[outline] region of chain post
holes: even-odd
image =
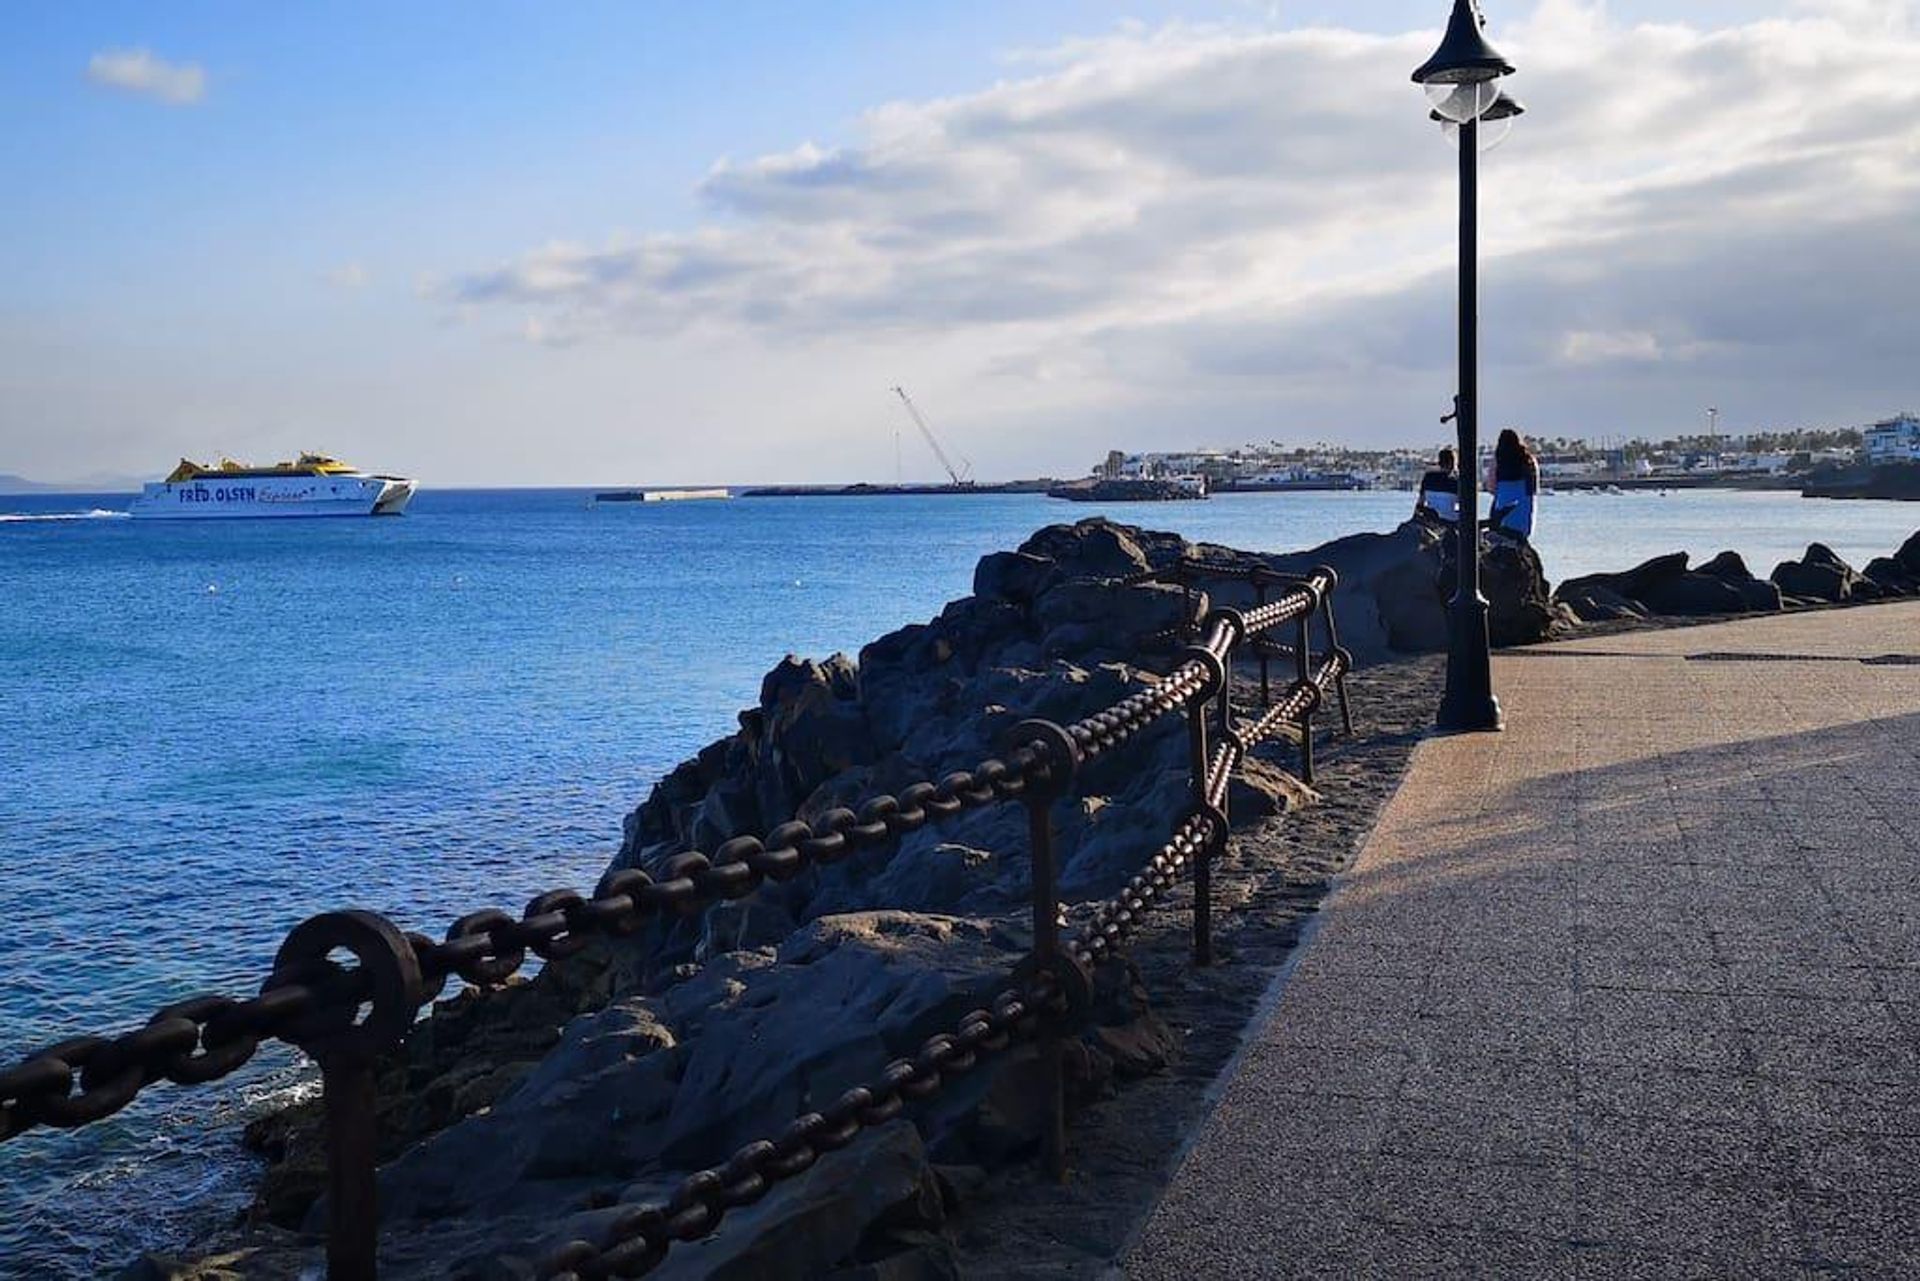
[[[1337,675],[1335,683],[1345,736],[1351,738],[1354,732],[1347,680],[1348,662]],[[1320,602],[1324,617],[1325,631],[1330,652],[1338,654],[1343,652],[1339,642],[1330,589]],[[1332,579],[1332,572],[1329,568],[1326,572]]]
[[[1060,979],[1071,961],[1061,955],[1059,932],[1058,870],[1056,865],[1051,816],[1052,803],[1070,791],[1081,760],[1080,748],[1068,732],[1053,722],[1029,719],[1013,727],[1007,739],[1013,744],[1032,744],[1041,749],[1048,770],[1040,780],[1030,781],[1024,794],[1028,814],[1032,893],[1033,944],[1029,965],[1033,973]],[[1041,1074],[1042,1104],[1042,1164],[1051,1180],[1064,1184],[1067,1174],[1064,1042],[1051,1020],[1041,1028],[1037,1047]]]
[[[1265,637],[1255,638],[1254,643],[1257,651],[1260,675],[1260,696],[1262,709],[1271,707],[1270,674],[1270,658]],[[1256,570],[1253,579],[1253,586],[1257,608],[1264,607],[1268,602],[1268,588],[1264,570]]]
[[[352,1050],[323,1053],[321,1059],[328,1173],[327,1281],[374,1281],[377,1275],[376,1125],[375,1120],[376,1078],[373,1058]]]
[[[1194,895],[1192,933],[1193,962],[1198,968],[1212,965],[1211,912],[1211,862],[1204,849],[1196,854],[1194,866]],[[1203,807],[1208,803],[1207,788],[1208,759],[1206,713],[1204,704],[1197,702],[1188,709],[1188,728],[1194,805]]]
[[[1223,742],[1232,740],[1234,733],[1232,689],[1233,663],[1239,649],[1247,640],[1249,635],[1244,614],[1233,608],[1218,608],[1209,615],[1210,621],[1225,628],[1229,636],[1222,653],[1209,664],[1216,681],[1211,692],[1217,701],[1218,733]]]
[[[1302,613],[1297,624],[1296,660],[1298,679],[1303,689],[1312,684],[1312,664],[1310,648],[1310,613]],[[1311,785],[1314,781],[1313,708],[1311,702],[1302,713],[1299,724],[1302,780]]]
[[[1234,641],[1223,658],[1202,646],[1191,647],[1184,655],[1208,668],[1208,683],[1187,709],[1192,799],[1194,809],[1204,812],[1212,808],[1208,792],[1209,757],[1207,720],[1209,696],[1217,693],[1221,717],[1221,742],[1230,742],[1232,734],[1230,694],[1231,658],[1235,646],[1247,631],[1237,611],[1216,611],[1228,618]],[[1204,967],[1212,964],[1211,913],[1211,872],[1207,849],[1204,845],[1194,856],[1193,958],[1195,966]]]
[[[1048,973],[1054,969],[1059,950],[1057,884],[1049,798],[1037,798],[1028,802],[1031,862],[1033,933],[1032,961],[1037,972]],[[1042,1095],[1042,1164],[1049,1178],[1064,1184],[1067,1172],[1063,1046],[1059,1034],[1049,1027],[1041,1032],[1038,1044]]]
[[[1184,560],[1176,567],[1175,574],[1182,591],[1183,609],[1182,636],[1190,640],[1194,635],[1197,622],[1195,615],[1193,593],[1191,578]]]
[[[1237,644],[1228,648],[1225,660],[1224,671],[1216,701],[1218,728],[1218,733],[1222,741],[1230,739],[1234,731],[1232,693],[1232,663]],[[1245,635],[1242,630],[1238,635]]]
[[[1224,817],[1218,825],[1219,839],[1210,836],[1198,854],[1195,867],[1195,896],[1194,962],[1197,967],[1212,966],[1214,958],[1211,924],[1211,870],[1215,854],[1224,845],[1225,825]],[[1223,745],[1235,742],[1232,690],[1232,662],[1234,649],[1229,647],[1217,698],[1219,740]],[[1223,814],[1227,802],[1223,791],[1219,807],[1214,807],[1206,792],[1208,762],[1203,754],[1200,768],[1201,790],[1200,802],[1210,810]],[[1244,628],[1239,628],[1235,635],[1245,636]]]
[[[378,1217],[376,1175],[375,1069],[379,1056],[398,1046],[428,997],[412,942],[390,922],[372,912],[356,910],[325,913],[298,924],[282,943],[263,991],[295,983],[323,982],[344,975],[331,955],[340,949],[353,954],[365,983],[362,1001],[336,1001],[299,1018],[282,1036],[322,1066],[328,1161],[327,1275],[330,1281],[373,1281],[377,1274]],[[359,1016],[363,1002],[370,1012],[362,1021]]]

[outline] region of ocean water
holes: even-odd
[[[286,929],[317,910],[364,905],[437,936],[455,915],[489,905],[517,909],[537,890],[593,883],[619,841],[620,821],[661,773],[734,724],[734,710],[756,700],[761,674],[784,654],[848,651],[969,591],[973,562],[1048,523],[1103,513],[1234,546],[1287,551],[1400,520],[1409,494],[1230,495],[1195,504],[1080,506],[1029,496],[774,499],[589,507],[585,491],[427,491],[404,518],[378,521],[132,522],[122,496],[0,498],[0,899],[0,1064],[67,1035],[134,1027],[159,1006],[203,990],[245,994],[257,985]],[[116,1120],[73,1133],[38,1130],[0,1147],[0,1275],[93,1276],[243,1205],[249,1168],[237,1145],[237,1118],[306,1079],[290,1054],[266,1052],[228,1085],[192,1090],[159,1084]],[[1619,568],[1672,549],[1741,551],[1760,574],[1817,538],[1857,565],[1893,549],[1920,524],[1920,505],[1809,502],[1789,494],[1680,492],[1548,497],[1537,542],[1553,578]]]

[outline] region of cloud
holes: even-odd
[[[207,77],[204,70],[198,63],[171,63],[144,49],[111,49],[94,54],[88,65],[88,78],[97,85],[151,97],[170,105],[192,105],[205,97]]]
[[[1577,330],[1565,333],[1560,345],[1561,357],[1569,364],[1597,364],[1618,361],[1657,361],[1663,358],[1659,339],[1649,331],[1603,331]]]
[[[1804,12],[1832,18],[1857,29],[1874,30],[1889,34],[1904,34],[1914,26],[1914,0],[1795,0],[1795,8]]]
[[[698,186],[711,218],[693,231],[551,245],[436,283],[430,296],[470,317],[537,318],[542,341],[704,334],[744,343],[906,343],[966,337],[974,376],[1076,389],[1088,412],[1115,422],[1202,403],[1220,424],[1348,421],[1379,432],[1451,394],[1453,169],[1406,78],[1435,35],[1176,26],[1123,28],[1021,60],[1021,76],[954,98],[885,104],[865,114],[855,139],[715,165]],[[1914,275],[1875,244],[1907,243],[1920,219],[1920,43],[1908,4],[1877,0],[1808,0],[1779,17],[1717,28],[1616,22],[1601,3],[1545,0],[1495,38],[1522,69],[1513,87],[1531,108],[1510,141],[1482,165],[1487,347],[1518,410],[1596,429],[1699,398],[1700,379],[1749,380],[1793,403],[1850,412],[1870,395],[1899,395],[1902,346],[1920,341],[1920,314],[1889,287]],[[1589,379],[1614,378],[1606,398]]]
[[[326,274],[326,279],[329,284],[340,289],[352,291],[361,289],[370,283],[371,277],[365,266],[358,262],[349,262],[329,270]]]

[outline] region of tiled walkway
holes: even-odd
[[[1920,1276],[1920,606],[1904,603],[1574,642],[1496,659],[1507,732],[1422,743],[1404,785],[1342,886],[1123,1268],[1140,1281],[1296,1276]]]

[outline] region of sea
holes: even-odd
[[[1243,549],[1292,550],[1403,520],[1412,496],[1385,492],[1222,495],[1195,503],[1080,505],[1028,495],[767,498],[594,506],[586,490],[436,491],[428,486],[400,519],[136,522],[123,495],[0,497],[0,1066],[67,1036],[132,1029],[162,1006],[199,992],[252,993],[289,927],[319,910],[364,906],[437,937],[455,916],[490,905],[516,911],[539,890],[592,886],[619,844],[622,821],[661,774],[734,725],[780,657],[848,652],[969,592],[974,562],[1047,524],[1101,514]],[[90,1277],[190,1237],[244,1207],[254,1169],[237,1141],[243,1119],[314,1086],[293,1054],[267,1048],[245,1072],[214,1088],[152,1087],[114,1120],[73,1132],[38,1129],[0,1146],[0,1276]],[[1894,549],[1920,525],[1920,505],[1805,500],[1787,492],[1678,491],[1546,496],[1535,541],[1553,579],[1628,567],[1657,553],[1738,549],[1760,575],[1818,539],[1857,566]]]

